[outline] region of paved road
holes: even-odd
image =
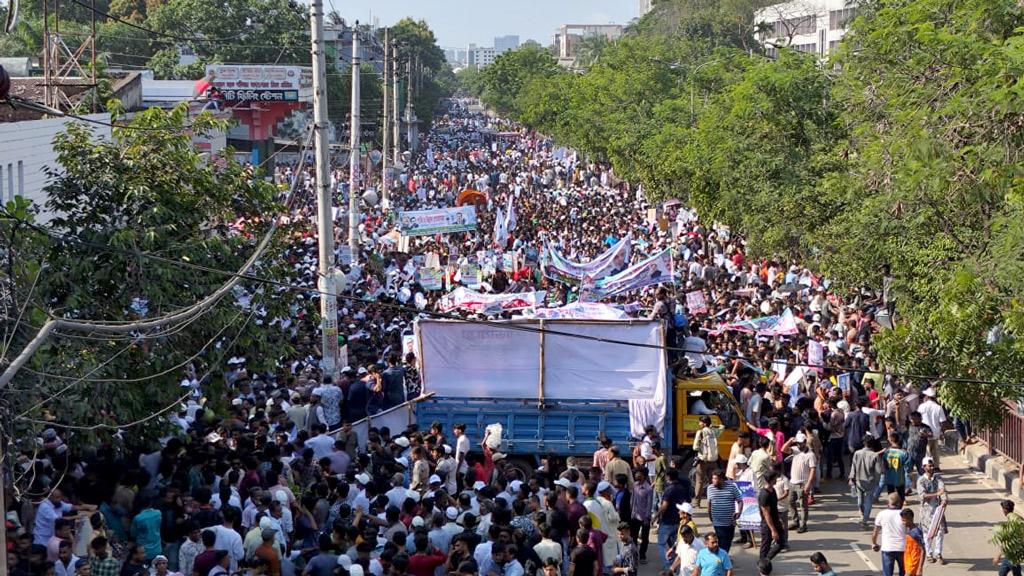
[[[946,455],[941,459],[949,498],[947,517],[950,531],[944,542],[944,556],[948,562],[946,566],[926,563],[925,576],[951,576],[971,573],[997,574],[991,562],[996,549],[989,541],[993,524],[1002,518],[999,502],[1006,497],[980,475],[971,471],[960,455]],[[823,482],[823,493],[812,507],[810,515],[810,530],[803,534],[790,532],[790,551],[779,555],[773,562],[775,574],[781,576],[807,575],[814,574],[807,558],[815,551],[822,551],[840,576],[880,574],[880,556],[870,550],[870,531],[860,529],[857,523],[859,514],[845,482]],[[736,576],[749,575],[757,576],[757,549],[746,550],[735,544],[732,550]],[[650,564],[641,567],[640,576],[658,576],[658,570],[653,559],[656,554],[655,550]],[[706,510],[697,510],[706,519],[698,525],[703,529],[707,525]],[[920,501],[912,496],[909,501],[916,511]],[[1024,509],[1024,503],[1017,501],[1018,510]]]

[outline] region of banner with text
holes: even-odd
[[[632,251],[631,236],[627,235],[608,250],[589,262],[579,263],[569,261],[552,244],[546,244],[542,252],[541,269],[544,276],[564,283],[577,284],[586,279],[596,281],[624,271],[628,266]]]
[[[534,308],[544,301],[546,291],[505,294],[484,294],[460,287],[443,297],[440,304],[441,311],[446,312],[456,309],[462,309],[477,313],[496,314],[506,311]]]
[[[416,236],[442,234],[475,230],[477,226],[477,216],[475,207],[470,206],[414,211],[400,212],[398,216],[398,228],[403,236]]]
[[[672,249],[667,249],[646,260],[615,275],[594,282],[593,288],[586,291],[589,300],[598,300],[649,286],[665,283],[674,283]],[[585,292],[581,289],[581,301]]]

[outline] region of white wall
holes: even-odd
[[[18,195],[33,201],[40,207],[39,221],[46,222],[52,217],[44,211],[45,198],[42,191],[47,182],[44,167],[56,165],[56,154],[53,149],[52,144],[55,135],[63,131],[65,124],[81,121],[65,118],[55,118],[42,120],[0,123],[0,201],[5,203]],[[110,127],[89,123],[97,137],[110,138]],[[86,117],[104,122],[110,122],[110,114],[94,114]]]
[[[776,29],[760,33],[758,38],[769,50],[770,55],[773,51],[773,46],[787,45],[804,52],[812,52],[823,58],[829,55],[847,31],[851,14],[855,12],[859,0],[792,0],[763,8],[755,12],[755,24],[767,24],[771,25],[788,20],[788,24],[775,25]]]

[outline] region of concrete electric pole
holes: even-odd
[[[319,250],[318,265],[322,338],[322,364],[323,374],[337,380],[338,333],[337,314],[337,303],[334,279],[335,273],[333,214],[333,193],[330,163],[328,107],[326,84],[326,66],[323,13],[323,0],[311,0],[310,7],[312,50],[314,122],[314,143],[316,155],[316,170]],[[356,194],[355,189],[350,189],[350,197]]]
[[[382,153],[381,200],[384,210],[390,210],[390,192],[388,180],[389,150],[391,133],[389,123],[389,110],[390,106],[389,99],[389,75],[390,55],[389,30],[385,27],[384,40],[383,92],[383,130]]]
[[[358,24],[357,20],[353,29],[352,46],[352,67],[351,78],[352,84],[350,122],[350,169],[349,180],[350,184],[349,205],[349,222],[348,241],[352,254],[353,263],[358,262],[359,250],[359,204],[361,197],[359,192],[360,148],[361,125],[360,114],[360,66]]]

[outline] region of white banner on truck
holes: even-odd
[[[661,322],[655,321],[545,321],[543,385],[541,381],[541,338],[539,321],[510,322],[508,327],[495,323],[482,324],[452,321],[423,320],[417,324],[417,334],[421,341],[424,389],[443,397],[480,397],[538,399],[655,400],[666,384],[667,372],[664,352],[660,347],[663,338]],[[601,342],[598,338],[621,341],[625,343]]]

